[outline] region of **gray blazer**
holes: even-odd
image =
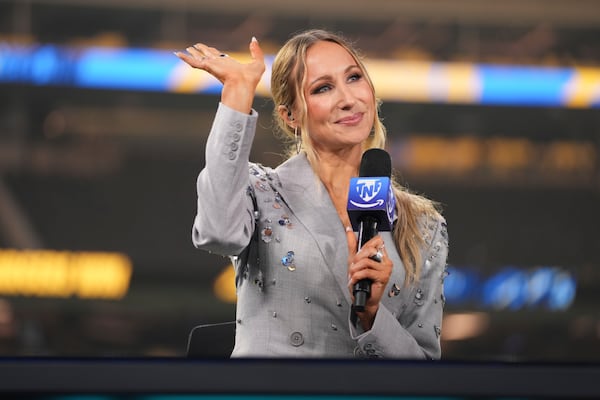
[[[256,111],[247,116],[220,104],[206,146],[206,165],[197,179],[198,207],[192,230],[193,243],[198,248],[231,257],[236,269],[237,307],[236,339],[232,357],[324,357],[335,358],[358,357],[415,358],[436,359],[440,357],[440,340],[442,313],[444,302],[443,290],[448,244],[445,222],[442,217],[422,219],[424,240],[422,275],[418,283],[404,287],[405,270],[388,231],[381,233],[394,266],[387,293],[382,300],[371,331],[363,331],[360,325],[352,322],[351,299],[348,287],[348,250],[345,230],[326,190],[311,168],[304,154],[294,156],[275,169],[263,167],[248,161],[257,121]]]

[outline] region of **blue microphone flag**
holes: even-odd
[[[391,231],[393,228],[393,223],[395,216],[395,199],[391,181],[389,177],[357,177],[351,179],[348,199],[347,210],[353,228],[356,232],[359,228],[360,220],[366,216],[369,216],[377,219],[378,223],[377,229],[380,231]]]

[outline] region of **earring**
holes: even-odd
[[[301,144],[302,146],[301,140],[301,136],[298,135],[298,126],[295,126],[294,128],[294,132],[295,142],[297,154],[299,154],[301,150]]]

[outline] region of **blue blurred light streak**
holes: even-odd
[[[450,74],[459,64],[447,63],[409,63],[391,60],[365,60],[376,87],[384,88],[382,100],[408,101],[457,102],[490,105],[540,106],[593,108],[600,107],[600,68],[584,68],[474,64],[460,65],[462,74]],[[81,88],[212,94],[219,94],[222,85],[215,79],[186,65],[170,51],[154,49],[93,47],[86,48],[60,46],[45,44],[26,46],[0,42],[0,83],[14,83],[38,85],[71,86]],[[386,80],[377,76],[390,76],[390,71],[396,76],[411,74],[415,80],[424,80],[407,91],[396,82],[397,88],[386,87]],[[269,96],[268,79],[263,79],[258,91],[260,95]],[[444,90],[450,87],[460,88],[461,98],[453,97]],[[272,58],[269,54],[265,77],[269,77]],[[434,83],[439,90],[430,87]]]

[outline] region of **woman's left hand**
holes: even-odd
[[[357,252],[358,244],[354,233],[350,231],[347,236],[349,248],[349,282],[348,286],[354,302],[353,288],[355,283],[364,279],[369,279],[372,281],[371,286],[371,292],[365,306],[365,311],[357,312],[364,330],[370,330],[373,323],[382,297],[389,281],[392,271],[393,265],[387,254],[383,239],[380,235],[374,237],[362,246],[361,250]],[[381,261],[376,261],[378,257]]]

